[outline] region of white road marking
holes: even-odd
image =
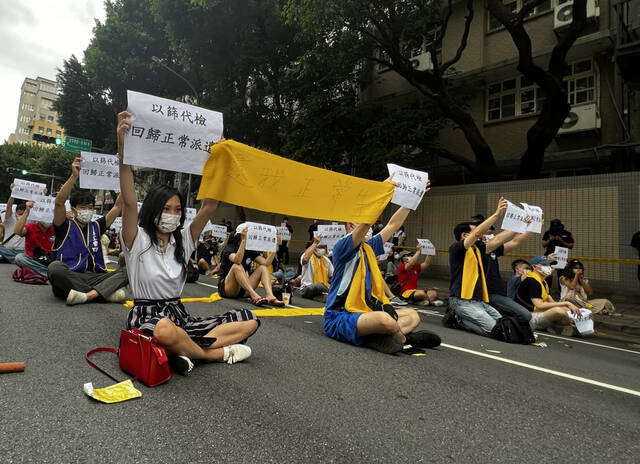
[[[554,370],[505,358],[456,346],[442,343],[441,346],[447,348],[487,358],[522,367],[569,379],[621,392],[640,397],[640,391],[633,390],[582,377],[577,376]]]
[[[599,344],[582,340],[575,338],[570,338],[553,335],[546,333],[536,332],[541,336],[559,339],[564,340],[571,343],[580,343],[594,346],[616,350],[635,354],[640,356],[640,351],[636,351],[617,347]]]

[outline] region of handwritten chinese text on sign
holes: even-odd
[[[412,210],[416,210],[422,199],[425,193],[426,186],[428,179],[427,173],[406,168],[393,164],[387,164],[390,175],[394,173],[392,181],[398,184],[395,188],[391,203],[406,207]]]
[[[13,183],[14,183],[14,187],[11,194],[12,197],[18,199],[22,199],[30,201],[35,201],[39,197],[43,195],[46,188],[46,185],[43,183],[38,183],[16,178]]]
[[[117,155],[113,155],[85,152],[81,152],[82,161],[82,165],[79,178],[80,182],[80,188],[85,189],[99,189],[120,191],[119,174],[119,164]]]
[[[276,234],[276,228],[275,226],[251,222],[246,222],[247,230],[246,250],[261,251],[276,252],[277,239]]]
[[[435,247],[431,241],[427,239],[417,239],[418,242],[421,248],[421,254],[424,255],[436,256],[436,251]]]
[[[557,264],[551,267],[558,269],[563,269],[566,267],[568,260],[568,248],[556,246],[554,252],[556,254],[556,258]]]
[[[322,235],[321,243],[319,244],[326,245],[328,250],[332,251],[334,246],[340,239],[346,235],[346,229],[344,225],[318,225],[318,228],[316,232],[314,232],[314,237],[318,235]]]

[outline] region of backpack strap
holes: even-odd
[[[2,245],[4,245],[15,236],[17,235],[14,233],[11,235],[10,235],[7,239],[2,242]]]

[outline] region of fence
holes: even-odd
[[[432,188],[416,211],[410,214],[405,224],[408,245],[414,245],[416,238],[429,238],[439,250],[447,250],[454,239],[452,231],[456,223],[468,220],[477,213],[487,216],[493,212],[501,195],[515,203],[523,201],[544,208],[544,232],[548,227],[551,219],[559,218],[575,238],[575,246],[568,257],[603,258],[603,260],[584,261],[586,271],[595,289],[636,294],[640,294],[640,284],[637,279],[636,265],[621,260],[631,260],[639,258],[629,245],[633,234],[640,229],[640,172],[624,173],[450,186]],[[289,246],[293,257],[301,253],[308,238],[307,229],[311,223],[310,219],[289,217],[289,221],[294,229],[293,240]],[[428,273],[431,277],[449,278],[448,253],[440,251],[433,261]],[[532,234],[514,254],[528,256],[543,254],[541,235]],[[247,220],[280,225],[282,215],[246,210]],[[234,206],[222,205],[217,212],[216,219],[226,218],[237,224],[239,220]],[[512,257],[501,257],[500,263],[504,278],[510,275]],[[383,221],[389,218],[397,206],[389,205],[383,214]]]

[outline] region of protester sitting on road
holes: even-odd
[[[640,231],[634,234],[631,241],[630,246],[633,247],[640,260]],[[637,270],[637,277],[640,281],[640,265],[638,265]]]
[[[251,349],[242,343],[258,329],[259,322],[253,313],[243,308],[220,315],[200,318],[191,316],[179,300],[185,284],[187,262],[205,225],[217,208],[217,200],[207,198],[203,199],[197,215],[187,228],[183,228],[186,214],[185,202],[179,191],[165,184],[151,186],[138,215],[133,174],[130,166],[123,163],[124,134],[131,129],[130,113],[123,111],[118,116],[118,148],[120,181],[123,210],[121,238],[129,275],[129,284],[135,303],[128,315],[127,329],[134,327],[150,335],[170,356],[171,368],[180,373],[187,374],[193,367],[192,359],[233,364],[247,359],[251,354]]]
[[[7,209],[5,213],[3,242],[0,246],[0,262],[5,261],[5,260],[13,264],[17,254],[24,252],[25,246],[25,239],[19,235],[15,233],[16,223],[24,213],[27,205],[23,202],[16,204],[15,214],[13,211],[13,199],[11,196],[7,202]]]
[[[288,240],[282,240],[277,250],[277,257],[279,262],[283,265],[289,265],[289,255]],[[291,236],[293,236],[293,227],[289,223],[288,217],[284,217],[282,221],[281,226],[287,228]]]
[[[319,298],[319,301],[325,302],[329,289],[329,283],[333,275],[333,265],[330,259],[326,257],[327,249],[327,245],[320,244],[322,237],[319,233],[300,257],[300,262],[302,266],[300,291],[300,296],[307,299],[314,299]]]
[[[505,237],[506,242],[486,255],[485,270],[487,285],[489,296],[489,304],[499,311],[500,315],[515,317],[527,322],[531,320],[531,313],[525,308],[514,300],[513,297],[509,298],[505,284],[500,274],[498,258],[514,251],[529,235],[529,231],[522,234],[515,234],[514,232],[505,230],[499,233],[495,238]],[[485,242],[489,242],[494,239],[494,235],[490,234],[484,237]],[[526,220],[530,223],[530,217]]]
[[[464,222],[456,225],[453,232],[456,240],[449,248],[449,260],[451,276],[449,306],[456,320],[463,328],[485,336],[490,334],[497,320],[501,317],[500,313],[489,304],[489,296],[484,268],[486,260],[485,254],[493,251],[512,237],[508,234],[500,234],[485,244],[482,238],[507,207],[508,202],[501,197],[495,213],[480,224],[468,222]]]
[[[404,225],[399,228],[400,229],[395,232],[392,237],[392,242],[394,246],[404,246],[406,239],[406,235]]]
[[[418,280],[420,273],[428,268],[431,263],[432,256],[426,255],[422,263],[418,263],[421,253],[421,248],[419,244],[414,253],[406,252],[402,252],[402,262],[398,268],[398,274],[397,279],[401,286],[401,297],[410,303],[418,304],[424,302],[437,306],[441,306],[445,303],[438,299],[437,291],[434,289],[428,289],[424,290],[418,289]]]
[[[516,300],[533,313],[530,321],[531,329],[545,330],[556,335],[559,331],[553,326],[561,326],[561,334],[565,336],[571,336],[576,334],[575,327],[571,325],[571,320],[568,315],[568,310],[580,317],[580,311],[575,305],[567,301],[556,302],[549,294],[549,287],[545,279],[552,271],[552,265],[556,263],[543,256],[536,256],[529,262],[532,268],[520,285],[516,294]]]
[[[54,230],[50,223],[39,222],[26,224],[29,214],[34,204],[33,200],[25,203],[25,211],[18,220],[13,233],[24,238],[24,252],[18,253],[14,259],[14,263],[20,267],[27,267],[39,274],[45,277],[47,276],[47,256],[51,253],[54,236]],[[40,256],[45,257],[39,259]]]
[[[266,304],[283,307],[284,303],[275,297],[272,290],[271,276],[268,267],[275,257],[275,252],[266,260],[258,251],[245,250],[247,230],[247,224],[243,223],[237,226],[235,233],[230,239],[222,254],[218,285],[218,291],[220,296],[228,298],[250,298],[254,305],[259,306]],[[266,298],[262,298],[255,290],[261,282],[265,290]],[[256,269],[251,269],[254,261],[259,265]]]
[[[591,310],[593,314],[611,315],[615,312],[615,308],[610,300],[602,298],[594,299],[590,299],[594,292],[589,283],[589,279],[584,276],[584,265],[578,260],[574,259],[568,263],[560,279],[560,284],[561,292],[560,297],[561,301],[568,301],[579,307],[583,307]]]
[[[55,233],[55,242],[52,249],[56,259],[49,265],[48,276],[55,297],[66,299],[67,305],[75,305],[95,300],[111,302],[124,302],[126,294],[122,288],[127,284],[126,269],[118,269],[113,272],[107,272],[101,242],[101,238],[121,212],[120,199],[117,199],[112,209],[105,215],[94,221],[94,196],[88,191],[71,191],[78,179],[83,158],[76,157],[72,164],[70,176],[57,194],[55,201],[53,226]],[[68,198],[73,212],[73,218],[68,218],[65,205]]]
[[[511,276],[507,284],[507,297],[514,299],[516,295],[517,290],[520,284],[527,274],[531,269],[529,264],[526,260],[522,259],[515,259],[511,264],[514,274],[515,275]]]
[[[212,237],[210,232],[205,232],[203,239],[199,244],[197,250],[197,264],[200,274],[204,274],[208,275],[212,274],[214,269],[218,269],[220,264],[217,257],[218,249],[218,245],[214,238]]]
[[[347,223],[348,234],[337,242],[333,249],[334,273],[326,303],[323,322],[325,333],[331,338],[356,345],[363,345],[382,352],[391,353],[401,351],[405,343],[420,348],[431,348],[440,345],[440,337],[429,331],[413,332],[420,322],[419,314],[413,309],[394,309],[384,292],[384,281],[375,257],[384,254],[384,242],[388,241],[404,222],[410,211],[407,207],[400,207],[380,233],[372,237],[370,224]],[[425,187],[428,192],[429,183]]]

